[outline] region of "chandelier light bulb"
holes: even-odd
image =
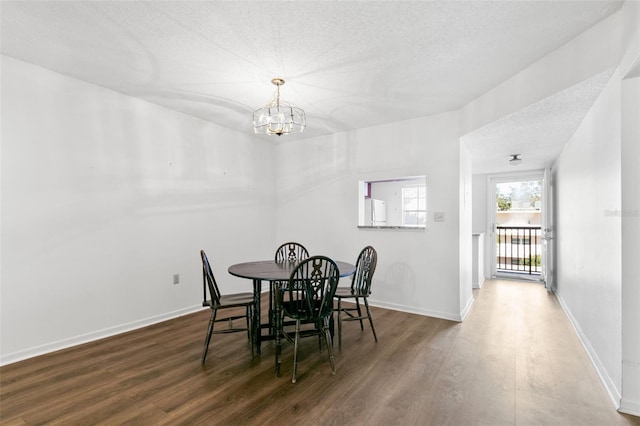
[[[300,108],[294,107],[280,99],[280,86],[284,85],[285,80],[280,78],[275,78],[271,80],[272,84],[276,85],[276,93],[271,101],[253,113],[253,120],[254,132],[257,134],[280,135],[304,131],[306,124],[306,117],[304,111]]]

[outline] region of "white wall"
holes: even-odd
[[[614,400],[619,402],[622,379],[621,370],[621,217],[614,212],[621,210],[620,74],[616,72],[566,146],[553,169],[557,202],[556,209],[557,293]]]
[[[487,233],[487,175],[481,174],[473,175],[472,180],[472,227],[473,233]],[[486,267],[485,270],[489,270]]]
[[[640,167],[640,122],[638,118],[640,114],[640,25],[640,2],[626,2],[623,7],[624,25],[622,42],[626,44],[620,68],[625,79],[622,83],[622,212],[622,298],[622,398],[620,404],[620,411],[640,416],[640,308],[640,280],[637,268],[637,261],[640,257]]]
[[[460,303],[459,308],[463,319],[469,311],[473,302],[473,296],[472,292],[473,284],[473,255],[472,204],[473,200],[472,195],[472,161],[470,152],[464,143],[460,141],[460,147],[459,204],[459,245],[460,253],[459,257],[460,291]]]
[[[622,80],[622,144],[621,148],[622,158],[622,205],[620,213],[622,225],[622,375],[622,390],[621,411],[640,416],[640,277],[638,273],[637,262],[640,257],[640,166],[640,119],[640,77]]]
[[[282,241],[293,239],[300,241],[314,254],[332,253],[337,259],[354,261],[362,248],[370,244],[377,249],[379,258],[373,284],[372,304],[455,320],[461,320],[461,286],[468,286],[471,293],[471,231],[461,237],[459,203],[461,191],[460,148],[457,113],[449,113],[317,138],[282,143],[277,146],[277,189],[278,199],[277,238]],[[416,175],[426,175],[429,216],[425,230],[358,229],[358,181]],[[469,239],[469,259],[461,259],[461,238]],[[445,212],[445,222],[433,222],[433,211]]]
[[[476,234],[484,234],[481,245],[477,250],[482,250],[483,254],[482,259],[483,263],[482,268],[484,278],[490,278],[491,272],[491,240],[487,223],[487,200],[489,188],[488,187],[488,175],[482,174],[474,174],[472,177],[472,232]]]
[[[275,219],[273,149],[262,141],[175,112],[6,57],[2,57],[2,181],[1,358],[2,364],[139,326],[198,309],[202,300],[199,249],[206,249],[223,291],[250,290],[250,282],[227,275],[225,266],[248,259],[271,256],[276,243],[273,225]],[[181,284],[172,285],[172,275],[179,272]]]

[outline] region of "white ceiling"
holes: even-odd
[[[610,69],[587,80],[531,105],[521,110],[465,135],[462,139],[470,150],[473,160],[473,172],[477,174],[508,172],[527,170],[539,170],[551,165],[561,152],[565,144],[570,138],[612,75],[614,70]],[[519,154],[523,161],[515,169],[508,161],[513,154]]]
[[[271,1],[1,1],[1,53],[243,132],[252,133],[251,112],[271,99],[274,89],[269,80],[277,76],[288,81],[282,88],[282,98],[307,111],[307,128],[303,134],[288,138],[312,137],[458,109],[621,8],[621,1]],[[552,151],[557,154],[593,102],[604,77],[600,76],[580,87],[573,88],[469,135],[466,139],[474,157],[474,174],[506,162],[505,140],[516,138],[528,146],[541,126],[555,148],[541,147],[535,155]],[[563,114],[564,122],[552,118]]]

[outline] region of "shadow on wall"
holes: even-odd
[[[406,295],[414,296],[415,292],[416,276],[414,271],[409,264],[398,262],[390,265],[387,269],[382,280],[376,280],[374,276],[374,282],[372,286],[372,292],[376,292],[376,298],[395,302],[399,300],[407,300]]]

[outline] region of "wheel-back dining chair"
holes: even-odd
[[[309,254],[306,248],[302,245],[298,243],[294,242],[288,242],[283,244],[276,250],[275,257],[275,262],[279,262],[290,261],[290,262],[302,260],[308,258]]]
[[[256,302],[253,293],[241,293],[222,295],[219,290],[209,262],[205,252],[200,250],[203,274],[203,291],[204,295],[203,306],[207,306],[211,309],[211,313],[203,351],[201,359],[201,364],[205,363],[207,353],[212,334],[216,334],[242,332],[246,331],[250,343],[252,360],[254,355],[255,323]],[[217,319],[216,317],[219,310],[245,307],[244,314],[232,315],[225,318]],[[246,326],[238,328],[233,326],[233,321],[243,318],[246,320]],[[227,322],[229,327],[214,331],[214,324],[217,322]],[[211,297],[207,299],[207,291]]]
[[[296,382],[297,367],[300,338],[311,335],[324,337],[330,360],[332,374],[335,374],[334,354],[332,348],[332,339],[329,328],[330,319],[333,314],[333,298],[339,279],[339,269],[335,262],[326,256],[313,256],[304,260],[292,271],[286,287],[282,290],[277,284],[276,295],[276,376],[280,375],[282,337],[294,342],[294,355],[292,379],[292,383]],[[284,331],[284,321],[287,317],[295,321],[295,330],[293,338]],[[307,330],[301,330],[301,323],[313,323],[315,328]]]
[[[309,252],[302,244],[295,242],[287,242],[280,245],[277,249],[275,253],[274,259],[276,263],[291,262],[296,262],[309,258]],[[274,289],[276,286],[276,282],[271,282],[270,287],[269,312],[270,318],[274,311],[275,297]],[[287,283],[285,280],[277,284],[281,289],[285,288]]]
[[[360,321],[361,330],[363,330],[363,319],[368,318],[373,334],[375,340],[377,343],[377,338],[367,298],[371,295],[371,285],[377,262],[377,251],[372,247],[367,245],[360,253],[357,260],[355,273],[352,276],[351,287],[338,287],[334,295],[338,302],[337,314],[338,316],[338,334],[339,348],[341,348],[342,332],[342,321]],[[355,299],[355,307],[344,307],[342,304],[343,299]],[[363,299],[366,310],[366,316],[362,313],[359,300]],[[343,313],[347,316],[343,319]]]

